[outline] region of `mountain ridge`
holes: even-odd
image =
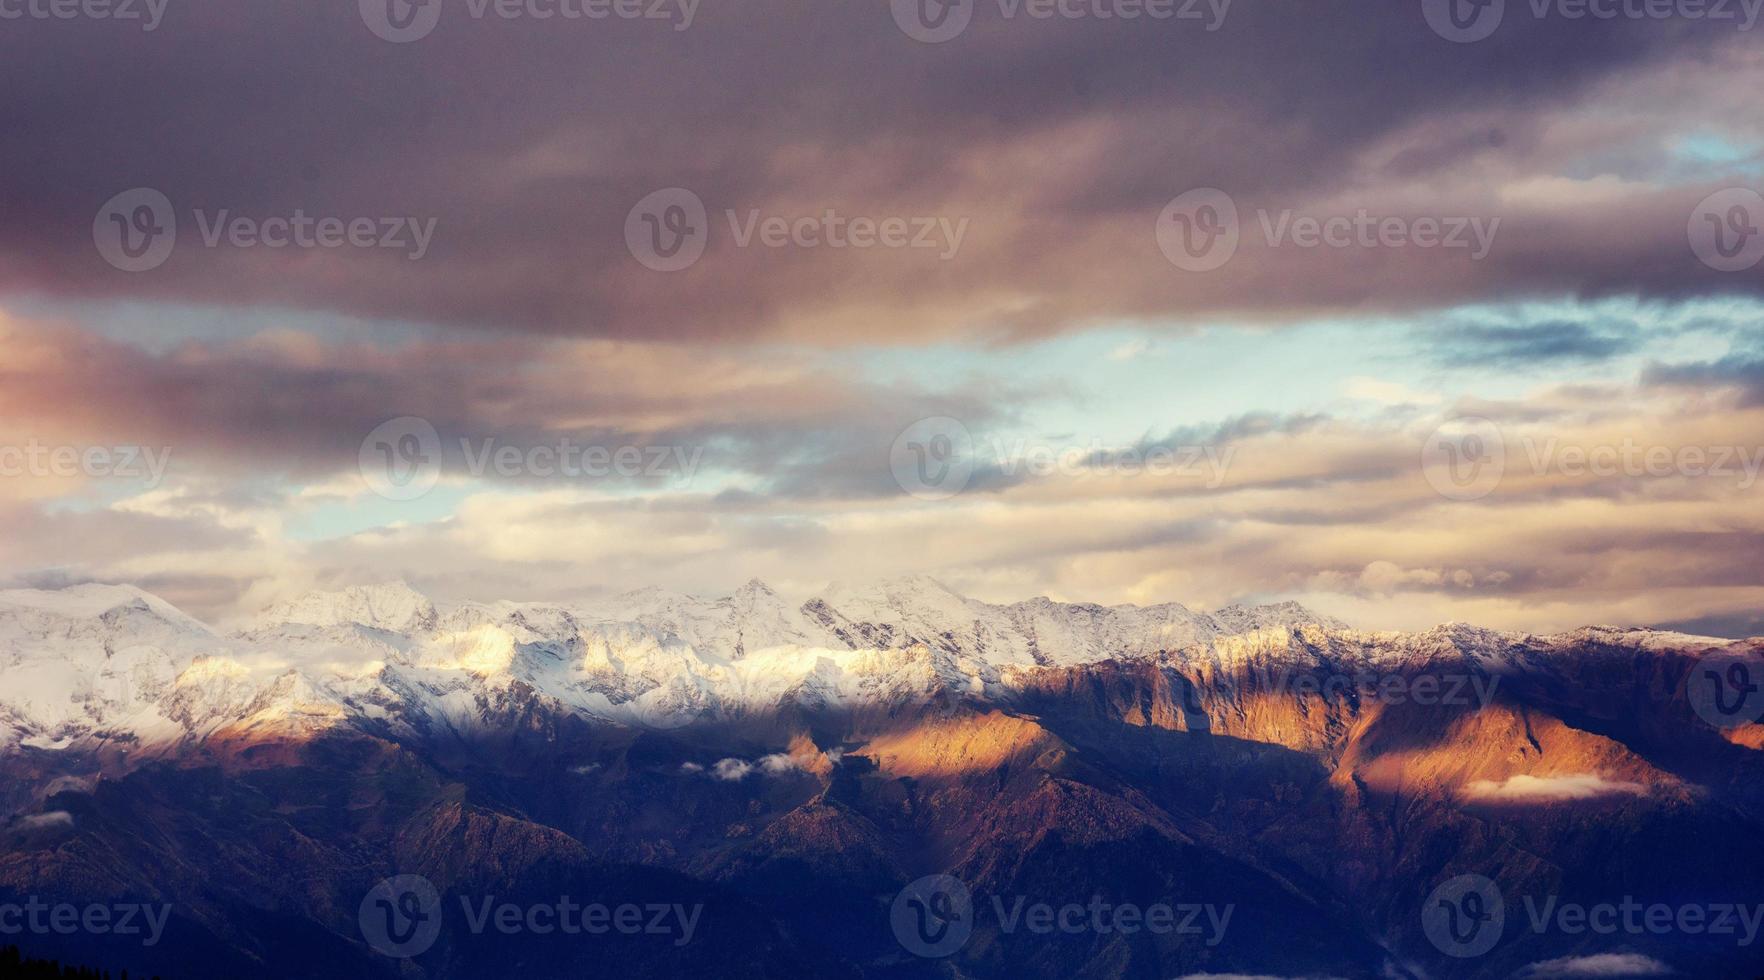
[[[1690,896],[1715,903],[1743,899],[1764,873],[1764,724],[1716,727],[1688,691],[1705,657],[1764,654],[1764,643],[1601,626],[1544,636],[1448,623],[1420,633],[1370,632],[1311,622],[1303,607],[1277,606],[1216,620],[1176,604],[1125,608],[1035,600],[998,607],[912,580],[880,587],[838,587],[797,607],[760,582],[711,600],[646,589],[618,602],[433,604],[402,584],[303,598],[230,634],[212,630],[129,588],[0,597],[0,895],[151,894],[179,907],[177,971],[239,975],[306,976],[327,959],[365,976],[479,977],[518,956],[544,976],[583,976],[582,949],[452,931],[432,952],[399,968],[364,946],[354,910],[381,877],[421,874],[454,899],[487,894],[604,895],[649,884],[711,903],[705,921],[734,929],[702,949],[631,946],[619,954],[655,976],[707,974],[761,932],[779,959],[753,975],[925,979],[954,975],[904,952],[888,924],[891,897],[925,874],[952,875],[979,895],[1139,904],[1197,900],[1240,909],[1221,939],[1027,936],[982,904],[958,969],[974,977],[1259,975],[1454,980],[1521,974],[1532,963],[1611,951],[1603,936],[1519,934],[1486,961],[1459,962],[1424,929],[1428,891],[1465,873],[1483,875],[1509,896]],[[1732,977],[1748,951],[1645,935],[1624,940],[1688,975]],[[1679,841],[1721,842],[1719,854],[1683,853]]]
[[[512,602],[437,604],[402,581],[316,592],[271,607],[242,629],[223,634],[134,586],[79,585],[60,590],[0,591],[0,665],[11,682],[0,695],[0,752],[85,745],[136,755],[158,743],[200,742],[231,725],[302,731],[322,722],[458,735],[497,727],[493,704],[526,697],[590,722],[667,729],[703,721],[727,721],[795,705],[819,711],[899,707],[946,699],[1005,704],[1036,671],[1156,659],[1202,677],[1259,663],[1366,670],[1437,661],[1514,669],[1520,655],[1575,642],[1671,651],[1722,649],[1738,642],[1646,630],[1594,626],[1549,638],[1451,623],[1418,633],[1359,631],[1291,602],[1198,613],[1178,603],[1108,606],[1034,598],[1003,606],[970,599],[929,577],[917,576],[858,586],[838,585],[796,607],[756,578],[729,596],[709,598],[649,589],[582,603]]]

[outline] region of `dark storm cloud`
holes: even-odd
[[[1705,387],[1731,387],[1740,389],[1744,406],[1764,406],[1764,355],[1747,352],[1737,352],[1714,361],[1697,363],[1652,365],[1643,375],[1644,383],[1664,387],[1700,388]]]
[[[1546,321],[1519,325],[1468,324],[1452,328],[1436,338],[1432,354],[1437,360],[1452,366],[1485,366],[1508,367],[1544,366],[1563,363],[1600,361],[1632,352],[1640,346],[1642,339],[1639,331],[1623,333],[1602,329],[1577,321]]]
[[[997,5],[981,2],[966,34],[942,45],[917,44],[897,29],[886,4],[702,3],[690,28],[644,20],[473,19],[452,0],[432,36],[392,45],[370,34],[353,3],[208,3],[173,4],[152,33],[109,21],[11,21],[0,34],[0,173],[0,288],[69,295],[283,306],[502,329],[671,338],[782,336],[831,343],[967,332],[1009,334],[1065,329],[1102,316],[1420,306],[1511,291],[1678,294],[1759,287],[1758,277],[1724,278],[1695,264],[1683,246],[1684,216],[1704,190],[1667,188],[1639,195],[1620,212],[1569,215],[1460,200],[1508,216],[1499,249],[1477,267],[1435,254],[1279,253],[1253,247],[1210,278],[1177,274],[1152,245],[1153,220],[1166,200],[1194,186],[1226,187],[1247,209],[1340,200],[1401,215],[1418,208],[1386,185],[1432,178],[1451,188],[1456,168],[1487,163],[1529,174],[1542,115],[1625,73],[1678,64],[1695,73],[1731,34],[1714,24],[1514,18],[1492,39],[1459,46],[1432,35],[1417,3],[1379,9],[1239,0],[1216,32],[1192,22],[1001,19]],[[724,211],[773,215],[923,216],[970,222],[966,242],[947,262],[924,250],[736,247]],[[195,214],[232,216],[405,217],[434,222],[433,242],[417,261],[400,250],[205,247]],[[624,217],[645,193],[673,184],[693,189],[706,203],[713,231],[704,259],[683,273],[650,273],[625,252]],[[113,193],[141,185],[165,192],[179,218],[177,247],[162,267],[131,275],[106,266],[91,243],[93,218]]]
[[[1764,637],[1764,613],[1739,612],[1731,614],[1706,616],[1658,624],[1654,628],[1695,635],[1737,639]]]

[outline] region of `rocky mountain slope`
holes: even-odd
[[[37,934],[29,951],[185,976],[398,976],[1111,977],[1454,977],[1679,975],[1752,978],[1764,937],[1645,927],[1604,931],[1533,919],[1540,902],[1585,909],[1632,900],[1682,910],[1764,909],[1764,738],[1754,717],[1715,718],[1700,686],[1764,655],[1764,644],[1601,627],[1544,637],[1454,625],[1414,634],[1359,632],[1290,605],[1198,613],[1176,605],[1113,608],[1037,600],[996,607],[915,578],[788,603],[757,581],[726,598],[702,599],[650,590],[595,604],[437,604],[399,584],[309,596],[270,610],[244,630],[221,634],[139,590],[101,585],[0,596],[0,900],[161,901],[173,910],[163,943],[148,947],[107,936]],[[487,900],[529,905],[558,896],[701,908],[704,924],[681,945],[644,936],[568,937],[474,928],[462,909]],[[450,909],[427,945],[405,958],[376,947],[359,910],[380,881],[411,874],[430,884]],[[1494,946],[1471,952],[1437,928],[1438,888],[1485,881],[1506,912]],[[928,956],[896,914],[928,882],[954,881],[968,893],[959,944]],[[1186,914],[1195,931],[1100,928],[1101,911],[1074,930],[1031,930],[1021,909],[1093,905]]]

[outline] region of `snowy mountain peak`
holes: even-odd
[[[438,620],[437,611],[431,600],[401,580],[366,586],[352,586],[339,591],[316,591],[273,607],[258,619],[258,628],[290,624],[326,627],[355,625],[397,633],[425,632],[434,629]]]
[[[923,574],[910,574],[861,583],[839,581],[829,584],[823,594],[823,599],[860,598],[872,601],[908,600],[930,596],[950,596],[965,600],[962,596],[936,578]]]
[[[211,632],[208,627],[164,600],[133,585],[84,583],[53,590],[25,589],[0,591],[0,616],[15,619],[60,620],[71,622],[95,621],[115,626],[129,620],[152,619],[179,631],[205,634]]]
[[[750,579],[734,594],[736,598],[747,597],[775,596],[776,592],[767,583],[756,577]]]
[[[254,628],[222,637],[138,588],[86,584],[57,591],[0,592],[0,752],[11,746],[69,746],[129,734],[141,745],[199,740],[238,722],[263,730],[353,724],[421,733],[474,731],[496,727],[525,696],[599,722],[669,727],[712,718],[730,719],[783,707],[898,706],[939,698],[1009,699],[1013,684],[1043,668],[1070,668],[1120,660],[1155,659],[1203,668],[1264,661],[1307,662],[1339,648],[1369,662],[1413,663],[1469,657],[1504,661],[1527,649],[1546,652],[1568,642],[1454,624],[1419,633],[1359,633],[1295,603],[1225,607],[1209,614],[1172,603],[1146,607],[1057,602],[1044,597],[1004,606],[967,598],[930,577],[914,576],[856,588],[839,586],[797,605],[756,579],[723,598],[653,589],[577,604],[501,602],[457,604],[440,617],[433,602],[402,581],[313,593],[269,609]],[[1666,634],[1589,631],[1579,639],[1606,636],[1612,649],[1702,649],[1714,643]]]
[[[1214,615],[1215,619],[1229,626],[1235,632],[1244,632],[1253,629],[1311,624],[1325,626],[1335,629],[1346,629],[1347,624],[1338,619],[1317,613],[1297,602],[1290,600],[1271,604],[1251,606],[1232,605],[1221,608]]]

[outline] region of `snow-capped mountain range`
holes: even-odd
[[[1004,700],[1026,675],[1107,660],[1160,656],[1200,669],[1250,657],[1412,663],[1442,655],[1516,664],[1534,652],[1523,636],[1454,625],[1419,634],[1363,633],[1292,603],[1197,612],[1178,604],[1109,607],[1037,599],[1001,606],[966,598],[929,578],[915,576],[857,588],[837,585],[797,606],[756,580],[727,597],[703,598],[652,589],[576,604],[504,602],[439,606],[402,582],[317,593],[269,609],[247,628],[224,634],[134,587],[90,584],[53,591],[0,591],[0,752],[72,748],[139,756],[207,738],[217,731],[281,733],[350,724],[399,736],[467,735],[508,722],[502,714],[531,699],[591,721],[665,728],[794,706],[812,709],[905,705],[941,697]],[[1703,647],[1726,642],[1647,632],[1648,643]]]
[[[1764,639],[1733,641],[1601,626],[1544,636],[1454,624],[1414,633],[1359,631],[1291,604],[1197,612],[1178,605],[1105,607],[1040,599],[994,606],[919,578],[829,589],[799,604],[756,582],[717,599],[646,590],[594,602],[438,604],[401,583],[309,595],[271,608],[243,628],[220,631],[133,587],[102,585],[0,593],[0,896],[139,897],[177,909],[158,973],[188,976],[486,976],[535,961],[529,944],[478,946],[462,922],[428,955],[387,968],[356,913],[377,880],[414,873],[451,895],[559,895],[701,895],[734,944],[680,962],[674,945],[560,946],[557,975],[581,976],[585,948],[632,976],[706,975],[760,947],[836,964],[766,968],[753,976],[895,976],[904,954],[889,934],[890,894],[928,872],[949,874],[985,895],[1109,896],[1146,904],[1191,895],[1238,907],[1253,936],[1232,947],[1048,943],[1012,955],[1041,969],[977,959],[973,976],[1182,975],[1408,977],[1532,976],[1527,965],[1601,952],[1580,934],[1532,935],[1467,967],[1432,939],[1416,911],[1440,883],[1479,873],[1513,896],[1557,895],[1569,870],[1584,895],[1700,895],[1723,903],[1749,900],[1764,868],[1764,724],[1720,707],[1730,726],[1709,717],[1710,677],[1753,698]],[[1745,948],[1638,934],[1641,952],[1685,976],[1753,976]],[[1022,940],[977,916],[993,951]],[[728,897],[790,920],[743,919]]]

